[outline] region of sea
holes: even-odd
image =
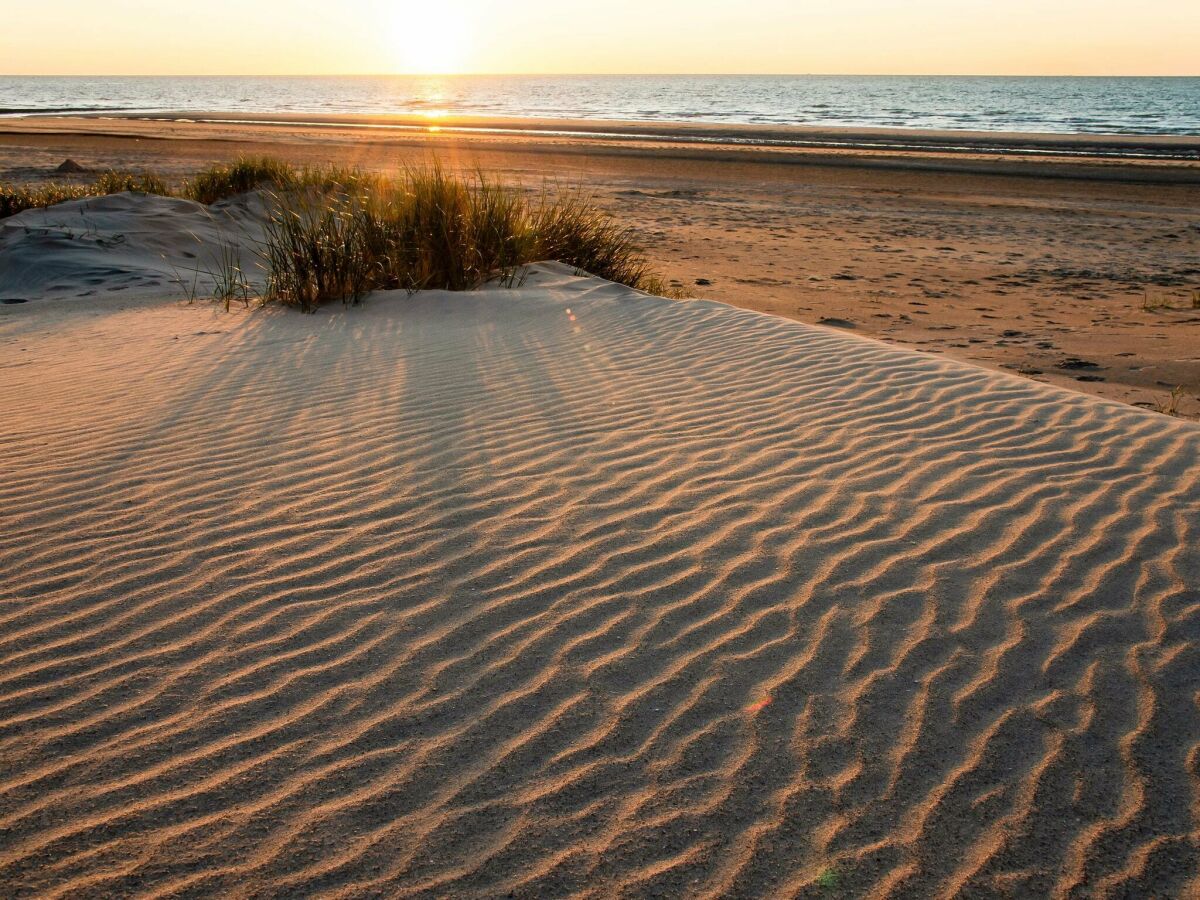
[[[912,128],[1062,134],[1200,135],[1200,77],[1128,77],[768,76],[358,76],[336,77],[0,77],[0,117],[42,114],[199,112],[347,114],[440,113],[500,116],[711,123]]]

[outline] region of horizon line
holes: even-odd
[[[61,73],[0,73],[0,78],[165,78],[227,79],[276,78],[579,78],[628,78],[632,77],[659,78],[939,78],[1068,78],[1088,79],[1119,78],[1187,79],[1200,78],[1200,72],[1192,74],[1103,73],[1098,74],[988,73],[850,72],[457,72],[453,73],[413,72],[390,72],[276,73],[272,74],[234,73],[209,74],[191,73],[129,73],[121,72],[103,73],[91,72]]]

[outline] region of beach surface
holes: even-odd
[[[436,156],[455,169],[482,168],[539,192],[548,178],[553,187],[581,187],[640,233],[652,258],[677,287],[701,296],[814,324],[833,324],[861,334],[1126,403],[1200,419],[1200,167],[1196,138],[1022,135],[500,119],[273,116],[272,122],[224,113],[209,116],[0,118],[0,180],[27,182],[56,178],[53,170],[69,156],[89,168],[153,168],[178,183],[216,159],[259,153],[277,154],[298,163],[347,163],[383,171]]]
[[[7,896],[873,896],[1193,897],[1200,889],[1200,428],[1196,424],[831,329],[706,301],[665,301],[545,264],[516,289],[372,295],[363,306],[313,314],[162,301],[134,290],[100,301],[66,297],[0,308],[4,478],[0,485],[0,881]]]

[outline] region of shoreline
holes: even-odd
[[[677,143],[726,144],[783,148],[870,149],[900,151],[925,150],[949,153],[980,153],[1089,156],[1126,159],[1160,159],[1200,161],[1200,136],[1078,133],[1074,134],[844,126],[773,125],[590,118],[584,119],[408,114],[382,115],[341,114],[188,112],[179,111],[156,113],[129,113],[112,117],[216,124],[233,123],[292,126],[334,127],[471,134],[522,134],[536,136],[569,136],[616,140],[654,140]]]
[[[330,113],[278,111],[164,110],[67,108],[43,111],[0,112],[0,122],[62,118],[75,119],[158,120],[188,122],[361,127],[404,130],[438,128],[444,131],[569,134],[591,137],[641,138],[654,137],[683,141],[726,141],[753,145],[806,146],[920,146],[935,149],[979,149],[1114,153],[1139,151],[1200,159],[1200,134],[1113,132],[1030,132],[1026,131],[842,125],[823,125],[635,119],[600,117],[564,117],[458,114],[438,110],[413,113]]]
[[[1200,136],[1056,134],[876,128],[752,125],[615,120],[413,115],[329,115],[282,113],[179,112],[0,117],[0,136],[39,135],[90,135],[95,137],[182,140],[239,140],[255,129],[267,140],[302,136],[308,140],[375,142],[428,146],[432,149],[463,142],[483,144],[519,141],[528,152],[551,146],[556,152],[670,155],[674,157],[801,164],[1160,183],[1200,184]]]

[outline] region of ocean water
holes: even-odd
[[[388,113],[443,111],[450,113],[533,117],[852,126],[875,126],[1062,134],[1079,133],[1200,135],[1200,78],[1153,78],[800,76],[471,76],[437,77],[393,76],[262,78],[0,77],[0,115],[91,112]]]

